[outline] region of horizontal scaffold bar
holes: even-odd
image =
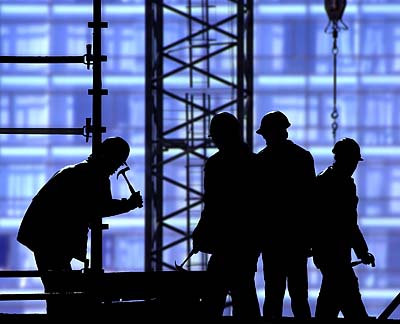
[[[0,277],[40,277],[40,274],[38,270],[1,270],[0,273]]]
[[[0,56],[0,63],[85,63],[86,60],[85,57],[81,55],[82,56]]]
[[[84,128],[82,127],[80,128],[0,128],[0,134],[50,134],[71,135],[84,135]]]

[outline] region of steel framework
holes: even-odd
[[[152,0],[146,2],[146,142],[145,237],[145,271],[157,271],[175,268],[173,257],[189,255],[191,248],[191,233],[199,218],[202,207],[203,168],[205,160],[214,149],[213,144],[208,137],[208,128],[211,117],[220,111],[230,111],[237,116],[241,124],[244,137],[252,148],[253,116],[253,0],[202,0],[162,1]],[[207,255],[197,255],[194,261],[187,262],[189,269],[198,266],[203,270],[207,260]],[[167,24],[172,24],[171,28],[164,28]]]

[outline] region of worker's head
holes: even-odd
[[[274,142],[281,141],[287,139],[288,135],[287,128],[289,128],[291,125],[286,115],[280,111],[270,111],[264,115],[261,121],[260,126],[256,133],[262,135],[266,142],[270,144]]]
[[[108,137],[101,143],[99,151],[101,155],[102,154],[108,159],[112,160],[121,165],[126,162],[129,156],[130,150],[129,144],[125,140],[120,137]]]
[[[352,175],[356,169],[359,161],[363,161],[363,158],[361,157],[360,146],[355,140],[351,138],[345,137],[336,142],[331,152],[334,154],[335,163],[335,167],[340,170],[343,174]]]
[[[110,175],[119,169],[124,163],[125,165],[130,153],[130,149],[129,145],[123,138],[119,137],[107,137],[101,144],[95,154],[92,154],[89,159],[95,160],[101,164],[105,170],[106,173]]]
[[[351,138],[345,137],[336,142],[332,150],[332,153],[334,153],[335,160],[342,159],[359,161],[363,161],[363,158],[361,156],[360,147],[358,143],[353,139]]]
[[[213,141],[218,148],[219,149],[227,149],[231,148],[239,143],[242,140],[240,126],[238,119],[232,114],[228,112],[222,112],[213,116],[210,122],[209,132],[209,136]]]

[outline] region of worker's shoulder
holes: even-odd
[[[335,173],[333,170],[332,164],[323,170],[319,172],[316,176],[316,181],[319,183],[323,183],[329,181],[330,181],[335,178]]]
[[[288,148],[289,146],[293,153],[306,156],[312,157],[312,155],[310,151],[304,147],[290,140],[288,140]]]
[[[73,172],[77,170],[86,169],[90,166],[89,165],[87,161],[85,161],[87,160],[83,161],[73,164],[66,165],[62,168],[61,168],[59,172],[67,173],[69,172]]]
[[[87,173],[88,177],[91,173],[95,173],[95,170],[91,171],[92,169],[87,161],[84,161],[73,164],[67,165],[60,169],[56,174],[57,178],[71,178],[76,176],[79,177],[84,177]]]

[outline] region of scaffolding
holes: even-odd
[[[93,29],[93,44],[87,44],[85,54],[78,56],[0,56],[0,63],[51,64],[81,64],[86,65],[87,70],[92,69],[92,89],[88,89],[88,95],[92,95],[92,116],[86,119],[84,126],[75,128],[0,128],[0,134],[38,134],[77,135],[81,135],[85,137],[87,143],[91,137],[92,152],[96,152],[102,141],[102,134],[106,132],[106,128],[102,124],[102,96],[107,95],[108,91],[102,88],[102,63],[107,61],[107,56],[102,54],[101,32],[103,28],[108,28],[108,23],[102,21],[101,0],[93,0],[93,21],[88,23],[88,28]],[[88,270],[98,273],[103,273],[102,258],[102,231],[107,228],[107,224],[102,224],[102,218],[97,218],[91,226],[91,255]],[[10,271],[2,272],[2,276],[15,276],[19,274],[22,276],[27,272],[15,270],[17,271]],[[39,276],[35,271],[29,276]]]

